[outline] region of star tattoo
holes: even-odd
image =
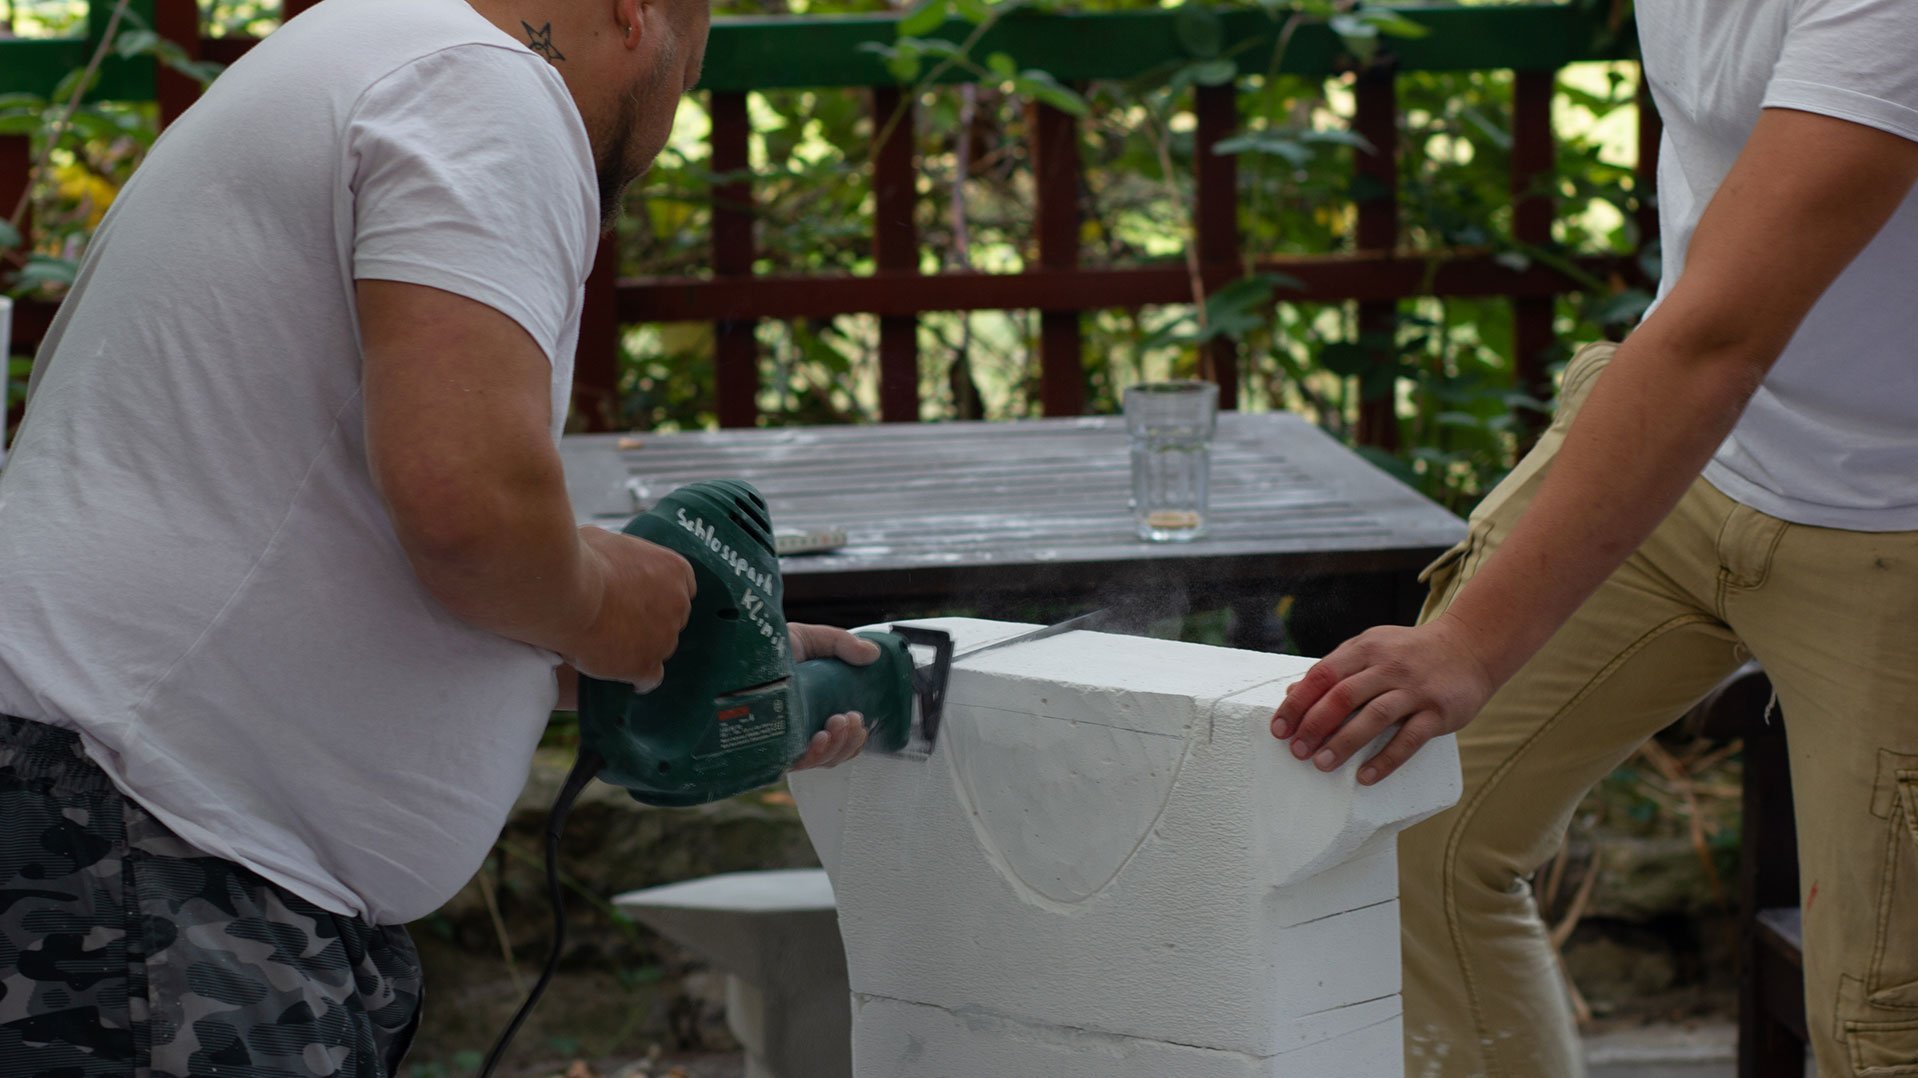
[[[522,19],[522,26],[528,36],[530,49],[552,61],[562,61],[566,58],[552,43],[550,21],[536,29]]]

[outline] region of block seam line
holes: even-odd
[[[955,1008],[879,994],[854,991],[855,1011],[866,1003],[875,1001],[893,1003],[912,1008],[937,1011],[962,1020],[969,1018],[986,1018],[1032,1032],[1057,1031],[1068,1035],[1118,1043],[1159,1044],[1254,1062],[1276,1060],[1338,1038],[1350,1036],[1401,1020],[1403,1011],[1397,1011],[1360,1026],[1330,1034],[1270,1055],[1259,1055],[1221,1047],[1167,1039],[1129,1035],[1062,1023],[1038,1023],[980,1006]],[[1398,992],[1297,1017],[1304,1018],[1370,1005],[1398,998]]]
[[[1314,1011],[1306,1012],[1298,1017],[1308,1018],[1331,1014],[1344,1010],[1398,999],[1401,993],[1393,992],[1388,994],[1342,1004]]]
[[[1399,902],[1399,898],[1395,895],[1390,898],[1348,909],[1335,911],[1305,920],[1284,925],[1284,930],[1288,931],[1328,920],[1374,909],[1382,906],[1393,905]]]
[[[993,712],[1018,717],[1044,719],[1122,731],[1148,737],[1154,737],[1172,740],[1190,740],[1189,735],[1135,729],[1113,723],[1080,718],[1065,718],[1040,714],[1036,711],[976,704],[964,704],[968,710]]]

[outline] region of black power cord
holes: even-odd
[[[545,991],[559,964],[563,952],[566,922],[558,866],[558,848],[565,820],[581,792],[605,765],[605,760],[589,750],[582,749],[548,815],[545,842],[545,862],[549,901],[554,917],[554,928],[550,952],[542,973],[526,999],[490,1051],[480,1071],[480,1078],[491,1078],[513,1039]]]

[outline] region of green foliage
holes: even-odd
[[[1244,250],[1253,258],[1350,251],[1357,205],[1380,194],[1353,166],[1376,149],[1352,129],[1352,78],[1283,75],[1284,53],[1299,27],[1322,23],[1339,36],[1352,70],[1389,59],[1395,43],[1427,33],[1415,13],[1347,0],[1243,0],[1279,29],[1273,46],[1230,40],[1216,4],[1186,0],[1172,23],[1184,59],[1122,82],[1069,85],[977,43],[1000,21],[1049,4],[1028,0],[917,0],[901,14],[893,40],[872,46],[904,88],[920,170],[916,222],[924,271],[1024,269],[1032,253],[1031,102],[1080,116],[1084,181],[1082,247],[1086,264],[1179,263],[1193,242],[1194,89],[1236,84],[1242,130],[1216,150],[1237,157]],[[1125,384],[1141,378],[1200,373],[1202,348],[1224,339],[1238,347],[1246,406],[1295,410],[1351,441],[1361,400],[1396,399],[1403,450],[1380,462],[1446,505],[1465,509],[1505,470],[1540,403],[1514,387],[1510,306],[1501,299],[1406,300],[1392,325],[1361,328],[1353,305],[1297,302],[1295,281],[1258,272],[1168,308],[1089,312],[1082,320],[1089,408],[1112,411]],[[1571,266],[1569,255],[1636,250],[1638,199],[1629,160],[1618,161],[1595,131],[1631,115],[1634,84],[1627,71],[1594,69],[1560,81],[1560,153],[1550,192],[1562,208],[1552,243],[1538,248],[1510,238],[1512,76],[1498,72],[1400,74],[1399,226],[1403,249],[1478,249],[1511,265]],[[875,115],[863,89],[768,91],[751,96],[756,272],[862,274],[873,269],[869,164],[875,139],[907,118]],[[57,120],[78,72],[54,96],[0,95],[0,133],[27,133],[51,164],[34,189],[35,249],[13,254],[8,291],[54,299],[62,292],[102,210],[154,141],[152,105],[86,101],[64,125]],[[1022,417],[1036,408],[1038,317],[1018,312],[932,313],[919,320],[923,418]],[[770,424],[858,421],[876,417],[877,318],[760,321],[761,410]],[[697,94],[683,107],[680,135],[630,197],[619,231],[622,275],[699,277],[709,271],[710,188],[731,178],[712,172],[702,136],[704,104]],[[631,326],[623,337],[622,421],[637,428],[695,428],[714,422],[713,329],[699,324]],[[1650,297],[1624,280],[1584,280],[1587,291],[1559,303],[1560,349],[1634,324]],[[215,71],[193,63],[134,16],[112,45],[118,56],[146,56],[206,81]],[[261,32],[274,26],[274,6],[257,0],[218,0],[204,7],[209,33]],[[788,0],[725,0],[716,14],[786,14]],[[1607,33],[1630,32],[1618,0],[1574,0],[1608,16]],[[875,10],[880,0],[814,0],[806,14]],[[1144,0],[1084,0],[1075,10],[1138,8]],[[20,241],[0,228],[0,258]],[[1642,268],[1655,279],[1656,247]]]

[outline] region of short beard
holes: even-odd
[[[677,66],[675,44],[669,39],[663,45],[655,67],[640,84],[632,86],[622,95],[611,138],[596,162],[596,176],[601,213],[601,231],[611,231],[616,225],[627,187],[651,168],[651,158],[635,166],[629,165],[635,128],[642,109],[659,106],[662,87]]]
[[[596,176],[601,216],[601,230],[608,233],[614,229],[622,207],[625,190],[637,175],[627,175],[627,162],[632,140],[632,129],[638,113],[637,94],[624,95],[616,121],[616,132],[596,163]]]

